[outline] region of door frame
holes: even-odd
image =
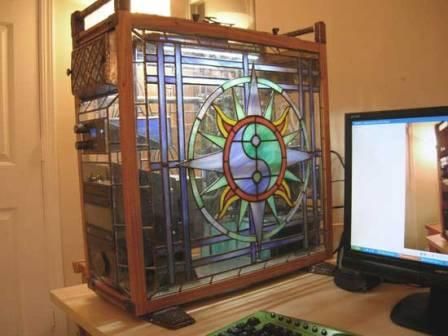
[[[53,13],[53,0],[37,0],[38,6],[37,10],[38,16],[38,41],[39,105],[41,140],[41,160],[44,213],[44,226],[47,251],[48,282],[51,289],[64,287],[63,260],[59,195],[59,177],[56,141],[56,118],[54,106],[54,56]],[[65,335],[67,331],[66,316],[54,306],[53,312],[54,316],[53,335]]]

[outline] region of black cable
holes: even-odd
[[[337,247],[332,253],[333,256],[336,252],[338,255],[337,260],[339,261],[339,253],[342,248],[345,237],[345,233],[343,230],[341,237],[341,238]],[[345,170],[345,164],[344,160],[340,154],[336,151],[334,150],[330,150],[330,153],[335,154],[338,159],[340,163],[344,170]],[[332,209],[342,209],[346,207],[343,205],[339,205],[337,206],[333,206]],[[332,180],[331,183],[341,182],[345,182],[345,180],[343,179],[335,179],[337,180]],[[320,150],[316,150],[319,154],[321,156],[322,151]],[[335,267],[338,268],[339,264],[339,262]]]
[[[338,261],[336,268],[340,267],[339,266],[339,253],[343,246],[345,237],[345,232],[343,231],[341,235],[341,238],[338,245],[332,254],[333,256],[336,252],[338,255],[337,259]],[[345,164],[344,160],[341,155],[341,154],[334,150],[330,150],[330,153],[335,154],[338,159],[343,169],[345,170]],[[343,209],[346,207],[343,205],[336,205],[338,206],[333,206],[332,209]],[[334,183],[341,182],[345,183],[345,179],[337,179],[330,182]]]
[[[330,153],[335,154],[338,159],[342,167],[345,169],[345,163],[342,157],[338,152],[334,150],[330,150]],[[319,153],[320,156],[322,151],[320,149],[316,149],[315,153],[316,152]]]
[[[330,150],[330,152],[337,156],[337,157],[339,160],[341,164],[341,165],[344,169],[345,171],[345,163],[342,157],[338,152],[334,150]]]
[[[332,255],[335,255],[333,254],[337,253],[337,267],[339,264],[340,250],[341,250],[344,244],[345,238],[346,238],[345,235],[346,234],[344,230],[341,235],[341,239],[340,240],[337,248],[333,251]]]
[[[342,157],[337,151],[331,150],[330,152],[335,155],[336,155],[339,160],[340,163],[344,170],[345,170],[345,163]],[[346,181],[343,179],[335,179],[337,180],[332,180],[331,183],[344,182]],[[332,209],[343,209],[344,207],[344,205],[339,205],[337,206],[333,206]],[[336,251],[333,253],[334,254]]]

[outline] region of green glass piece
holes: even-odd
[[[194,149],[195,141],[190,140],[192,139],[196,139],[198,131],[200,125],[200,121],[197,119],[196,119],[193,125],[191,130],[190,137],[188,152],[188,160],[193,160],[194,158]]]
[[[279,143],[272,141],[262,142],[257,148],[257,157],[261,160],[265,162],[270,169],[272,175],[277,175],[279,174],[282,162],[281,149]]]
[[[258,83],[268,87],[281,94],[283,91],[283,90],[278,84],[274,83],[273,82],[263,78],[258,78]]]
[[[294,132],[284,136],[283,139],[285,144],[287,145],[293,141],[297,136],[298,135],[298,131],[296,131]]]
[[[276,207],[275,200],[274,196],[272,196],[267,199],[268,204],[272,211],[276,219],[277,219],[278,215]]]
[[[190,183],[194,197],[196,201],[198,208],[204,208],[204,204],[201,197],[197,187],[197,184],[195,183]],[[190,169],[190,181],[192,181],[195,179],[194,170],[192,169]]]
[[[222,176],[214,182],[201,192],[201,195],[211,192],[226,186],[228,185],[226,178],[223,176]]]
[[[228,81],[223,84],[222,85],[223,90],[226,90],[232,87],[237,86],[242,84],[247,83],[250,81],[250,77],[243,77],[239,78],[231,80]]]
[[[242,141],[247,142],[251,142],[252,137],[256,134],[256,127],[257,127],[255,123],[254,123],[247,125],[244,130],[242,138]]]
[[[256,124],[253,123],[245,127],[242,138],[243,143],[243,147],[244,151],[248,157],[252,159],[256,159],[257,155],[257,146],[254,145],[252,141],[254,137],[255,135],[256,137]]]
[[[272,120],[273,114],[274,95],[274,90],[271,94],[271,97],[267,107],[265,113],[264,117],[268,120]]]
[[[302,182],[302,180],[298,177],[288,170],[286,170],[284,179],[295,181],[298,182]]]
[[[239,102],[238,97],[237,97],[235,88],[233,86],[232,91],[234,105],[234,109],[236,113],[238,120],[240,120],[244,118],[245,117],[245,113],[243,109],[243,108]]]
[[[265,126],[260,124],[257,124],[256,127],[256,132],[257,134],[260,138],[262,142],[267,141],[276,141],[277,139],[276,135],[275,134],[272,130]]]
[[[210,245],[210,249],[211,255],[215,255],[225,253],[232,251],[233,251],[237,248],[237,244],[238,240],[235,240],[229,239],[224,241],[216,243]],[[234,222],[231,221],[223,223],[223,227],[228,231],[225,232],[229,233],[228,232],[236,231],[236,223]],[[221,232],[214,228],[212,228],[212,236],[213,236],[219,233],[219,232]]]
[[[253,146],[253,144],[252,143],[244,142],[243,144],[243,148],[245,153],[248,157],[248,159],[253,159],[255,160],[257,156],[257,147]]]
[[[245,216],[247,209],[249,203],[246,201],[241,199],[240,210],[238,221],[238,228],[241,228],[241,224]]]
[[[269,184],[268,189],[272,188],[277,180],[277,177],[279,176],[272,176],[269,181]]]
[[[222,149],[224,148],[226,139],[220,136],[217,136],[203,132],[199,131],[200,134]]]

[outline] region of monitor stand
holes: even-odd
[[[404,327],[421,332],[427,333],[433,335],[446,335],[447,329],[447,321],[446,308],[448,300],[448,288],[431,287],[429,293],[420,293],[409,295],[396,304],[393,309],[390,316],[392,321],[397,324]]]

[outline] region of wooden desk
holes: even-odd
[[[362,335],[401,335],[413,336],[422,334],[398,327],[389,320],[389,314],[394,304],[407,295],[417,291],[411,287],[387,284],[383,284],[369,293],[355,294],[337,288],[329,277],[312,274],[297,275],[240,293],[187,306],[187,311],[198,321],[194,325],[175,331],[169,331],[134,318],[98,297],[84,285],[53,290],[50,295],[54,303],[67,313],[68,317],[87,331],[93,336],[113,336],[183,335],[196,336],[205,335],[255,311],[265,309],[347,330]]]

